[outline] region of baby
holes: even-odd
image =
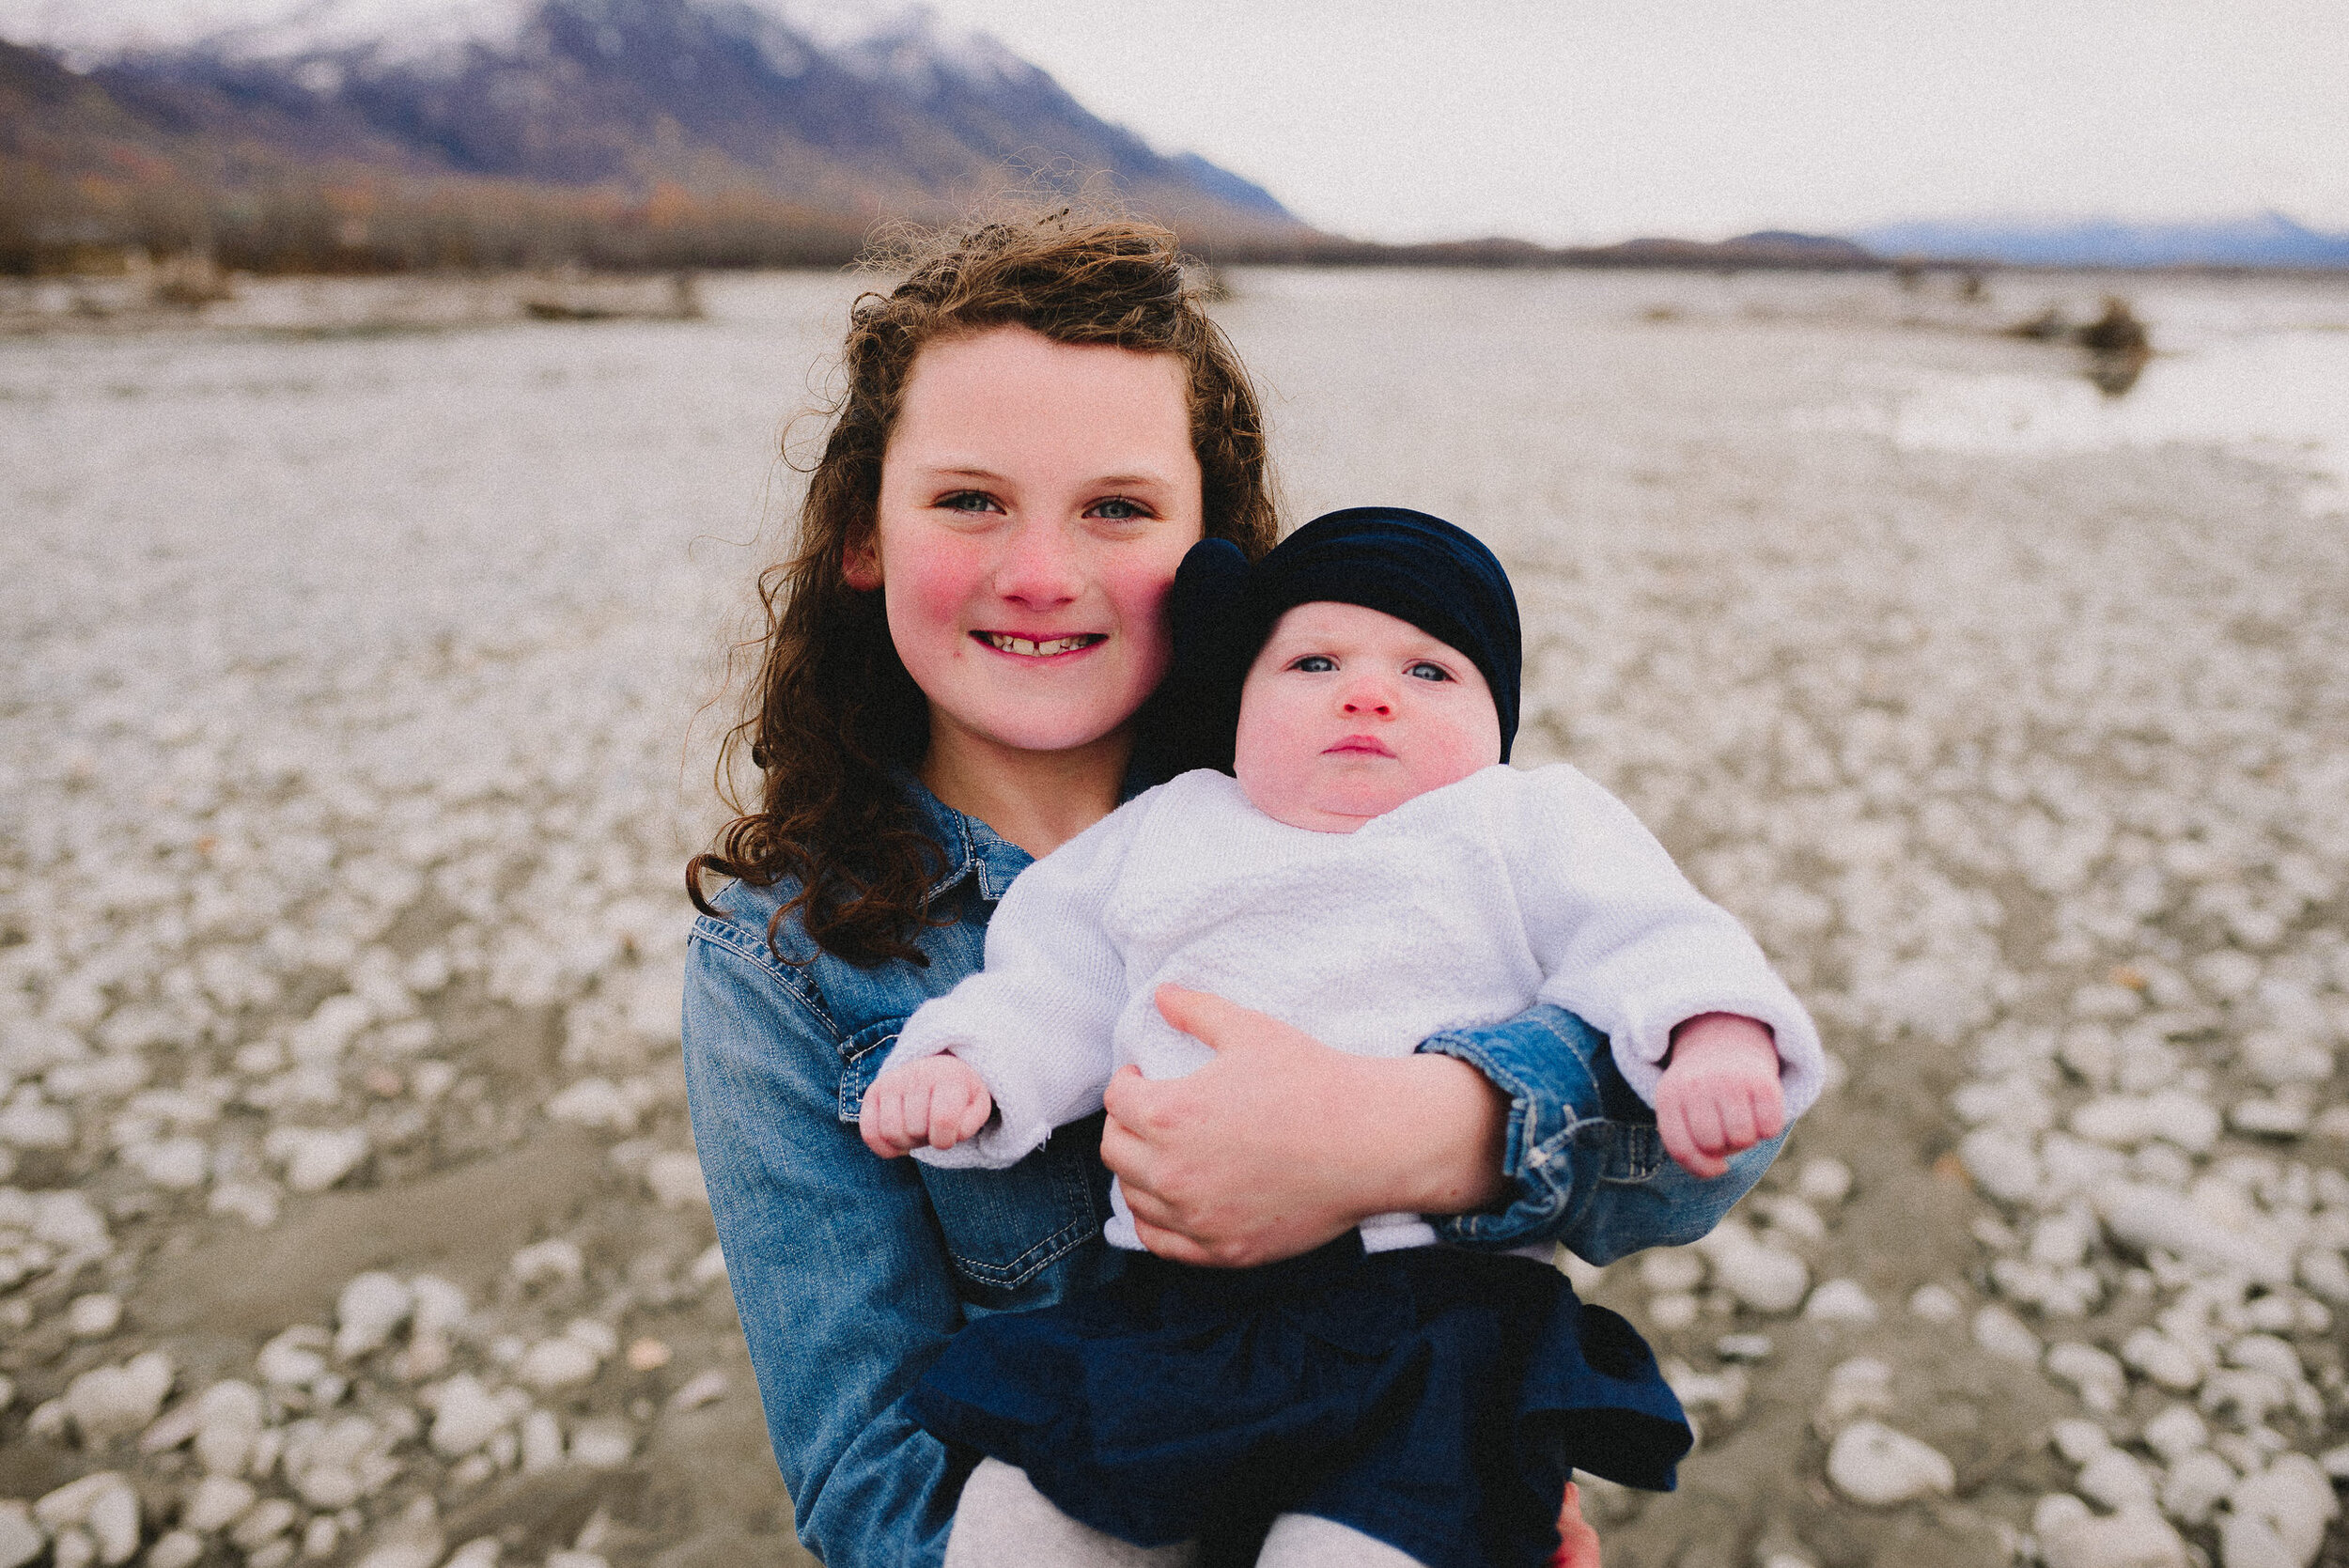
[[[1656,1110],[1667,1150],[1698,1175],[1776,1133],[1817,1095],[1823,1062],[1814,1026],[1739,924],[1697,893],[1626,806],[1570,767],[1511,770],[1520,656],[1515,599],[1497,560],[1463,530],[1418,512],[1361,507],[1315,520],[1252,567],[1217,540],[1192,550],[1173,594],[1180,678],[1194,704],[1230,718],[1232,774],[1195,770],[1143,795],[1020,875],[991,919],[984,970],[914,1014],[862,1104],[863,1135],[875,1152],[959,1166],[1008,1167],[1062,1126],[1096,1112],[1118,1066],[1169,1079],[1203,1065],[1209,1048],[1166,1023],[1154,1000],[1161,985],[1215,992],[1355,1054],[1402,1056],[1434,1034],[1505,1021],[1540,1001],[1570,1010],[1605,1033],[1620,1074]],[[963,1493],[948,1564],[988,1562],[988,1538],[1019,1561],[1191,1563],[1237,1521],[1274,1519],[1260,1563],[1539,1563],[1556,1542],[1548,1526],[1572,1467],[1637,1485],[1669,1487],[1689,1434],[1643,1343],[1615,1315],[1583,1305],[1547,1260],[1445,1247],[1418,1215],[1388,1214],[1306,1257],[1251,1270],[1202,1270],[1150,1258],[1114,1186],[1107,1240],[1141,1255],[1107,1291],[1050,1309],[979,1319],[960,1333],[911,1398],[923,1424],[988,1458]]]

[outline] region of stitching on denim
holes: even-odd
[[[958,1269],[981,1283],[1005,1288],[1019,1286],[1086,1240],[1094,1231],[1088,1201],[1086,1214],[1034,1243],[1009,1262],[998,1265],[972,1259],[950,1250],[950,1255]],[[1028,1262],[1038,1250],[1051,1249],[1049,1255]]]
[[[736,929],[701,915],[689,936],[689,942],[696,940],[708,942],[731,953],[781,984],[784,988],[837,1044],[842,1033],[819,997],[812,994],[812,988],[772,955],[762,941],[754,947],[735,936]]]

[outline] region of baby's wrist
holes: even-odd
[[[1739,1014],[1711,1013],[1686,1019],[1672,1030],[1665,1066],[1696,1061],[1729,1062],[1748,1058],[1765,1060],[1775,1065],[1779,1057],[1772,1030],[1758,1020]]]

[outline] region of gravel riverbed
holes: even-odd
[[[1995,334],[2055,303],[2086,317],[2109,279],[1996,280],[1978,303],[1859,279],[1239,272],[1221,314],[1270,392],[1290,519],[1373,499],[1423,506],[1473,526],[1510,562],[1528,617],[1527,762],[1569,759],[1626,796],[1706,890],[1747,919],[1820,1017],[1843,1073],[1763,1188],[1707,1243],[1578,1274],[1648,1330],[1703,1431],[1674,1496],[1594,1495],[1611,1565],[2291,1568],[2347,1563],[2349,1134],[2339,1048],[2349,1025],[2349,288],[2178,280],[2136,290],[2162,356],[2119,398],[2091,387],[2070,350]],[[585,1568],[806,1560],[794,1546],[693,1161],[676,1050],[685,859],[719,820],[707,771],[728,643],[788,510],[773,442],[840,330],[849,279],[709,279],[704,321],[303,331],[294,296],[223,326],[0,340],[0,1562]]]

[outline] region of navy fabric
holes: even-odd
[[[1109,1287],[1039,1311],[986,1317],[960,1332],[906,1401],[913,1419],[948,1442],[1023,1467],[1038,1490],[1076,1519],[1140,1545],[1202,1539],[1211,1560],[1250,1560],[1244,1546],[1279,1512],[1316,1514],[1387,1542],[1433,1568],[1537,1568],[1555,1549],[1558,1499],[1575,1467],[1634,1486],[1669,1491],[1692,1439],[1679,1406],[1638,1332],[1615,1313],[1579,1301],[1560,1271],[1524,1257],[1427,1247],[1365,1255],[1352,1234],[1314,1252],[1252,1270],[1204,1270],[1141,1254]]]
[[[1221,766],[1229,770],[1229,723],[1236,722],[1239,690],[1251,664],[1283,613],[1300,604],[1324,601],[1361,605],[1408,621],[1469,658],[1487,681],[1500,717],[1502,762],[1507,762],[1519,717],[1522,651],[1517,608],[1507,576],[1489,550],[1464,529],[1425,513],[1392,507],[1358,507],[1329,513],[1302,526],[1252,567],[1229,540],[1206,539],[1187,553],[1168,599],[1174,646],[1173,689],[1206,739],[1214,732],[1224,736]]]

